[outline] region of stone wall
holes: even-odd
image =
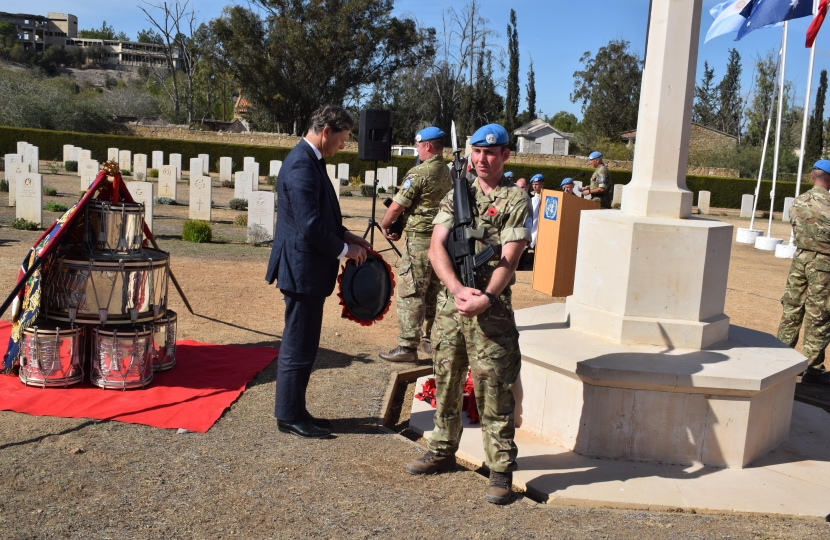
[[[122,126],[122,134],[150,138],[159,138],[218,143],[293,148],[301,138],[292,135],[257,132],[247,133],[234,133],[194,130],[184,126],[150,126],[127,124]],[[590,168],[587,157],[521,153],[512,153],[509,162],[519,164]],[[687,171],[689,175],[732,177],[739,177],[736,170],[707,167],[689,167]],[[633,161],[604,160],[610,170],[632,170]],[[694,124],[692,133],[705,132],[699,135],[699,140],[708,140],[705,136],[709,136],[715,142],[719,133],[705,128],[695,129]],[[358,152],[358,142],[350,141],[345,144],[345,151]],[[444,149],[445,158],[449,159],[452,155],[451,149]]]
[[[726,147],[736,147],[737,143],[737,138],[716,130],[704,127],[693,123],[691,127],[689,147],[690,152],[701,153],[708,153]]]

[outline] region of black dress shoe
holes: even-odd
[[[810,385],[823,386],[830,386],[830,378],[827,373],[821,373],[811,370],[807,370],[802,376],[802,384]]]
[[[330,420],[322,418],[315,418],[309,414],[308,419],[311,423],[318,427],[325,428],[329,428],[332,424]]]
[[[293,434],[305,438],[313,438],[315,439],[331,437],[331,431],[327,429],[318,426],[307,420],[300,421],[295,423],[287,423],[277,419],[277,424],[279,432]]]

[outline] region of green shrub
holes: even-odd
[[[182,237],[184,241],[199,243],[207,243],[211,241],[212,237],[212,229],[210,223],[200,220],[186,220],[183,226]]]
[[[147,172],[148,178],[157,178],[159,177],[159,173],[158,169],[149,169],[148,174]]]
[[[233,225],[247,226],[248,221],[248,217],[247,214],[238,214],[235,218],[233,223],[235,224]]]
[[[371,197],[373,193],[373,186],[370,184],[365,184],[361,185],[360,190],[361,196],[367,197]]]
[[[9,192],[9,185],[8,181],[4,180],[5,179],[0,179],[0,192]]]
[[[44,186],[43,185],[42,190],[44,196],[56,196],[57,192],[56,188],[48,186]]]
[[[130,170],[129,169],[125,169],[120,171],[122,176],[132,176],[132,174]]]
[[[241,211],[243,210],[247,210],[248,206],[248,202],[246,199],[236,198],[232,198],[229,203],[229,207],[233,210]]]
[[[46,203],[43,207],[43,209],[48,211],[55,212],[64,212],[69,208],[65,204],[56,202],[55,201],[51,201]]]
[[[60,163],[56,159],[55,161],[48,162],[45,167],[46,170],[49,174],[56,175],[60,173],[61,167]]]
[[[351,176],[350,179],[350,184],[354,186],[358,186],[363,184],[363,179],[359,176]]]
[[[175,205],[177,204],[175,200],[169,197],[158,196],[160,197],[154,197],[154,202],[155,204],[166,205]]]
[[[30,230],[32,231],[37,230],[41,227],[39,224],[26,220],[22,218],[16,218],[11,222],[11,226],[16,229],[23,230]]]
[[[352,192],[349,190],[347,190],[342,193],[341,192],[341,196],[349,197],[353,196]]]
[[[78,162],[73,160],[72,160],[64,162],[64,167],[66,171],[67,172],[77,172],[78,170]]]
[[[270,186],[276,186],[278,177],[277,175],[270,175],[266,177],[266,184]]]
[[[223,180],[220,185],[224,188],[230,188],[232,189],[236,186],[235,185],[233,181]]]
[[[378,194],[384,194],[386,193],[386,189],[382,188],[384,187],[379,187],[377,191]]]

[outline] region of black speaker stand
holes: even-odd
[[[379,253],[392,250],[401,258],[401,254],[393,242],[384,235],[379,223],[375,219],[376,206],[378,183],[378,163],[376,159],[374,162],[374,179],[373,184],[372,207],[371,215],[368,219],[368,225],[363,235],[363,239],[366,239],[367,235],[369,236],[369,243],[374,247],[374,231],[376,227],[381,236],[388,242],[390,247],[383,250],[378,250]]]

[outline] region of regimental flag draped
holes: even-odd
[[[812,16],[813,0],[750,0],[740,14],[747,19],[738,31],[735,41],[742,39],[745,35],[759,28],[803,17]]]
[[[708,31],[705,39],[705,43],[714,38],[728,33],[737,32],[746,21],[745,17],[741,15],[741,11],[746,7],[750,0],[728,0],[711,8],[709,12],[714,21]]]
[[[88,190],[75,205],[70,208],[44,232],[24,258],[19,274],[18,280],[23,279],[30,268],[39,261],[43,261],[39,268],[29,277],[23,289],[18,297],[21,301],[20,313],[14,320],[11,334],[4,358],[3,371],[9,373],[14,366],[20,353],[21,339],[25,330],[36,320],[40,310],[43,277],[48,270],[49,264],[67,231],[71,230],[77,219],[83,212],[86,204],[93,195],[106,181],[107,172],[102,170]]]
[[[824,21],[828,8],[828,0],[820,0],[820,2],[814,19],[808,28],[806,38],[806,48],[811,48]]]

